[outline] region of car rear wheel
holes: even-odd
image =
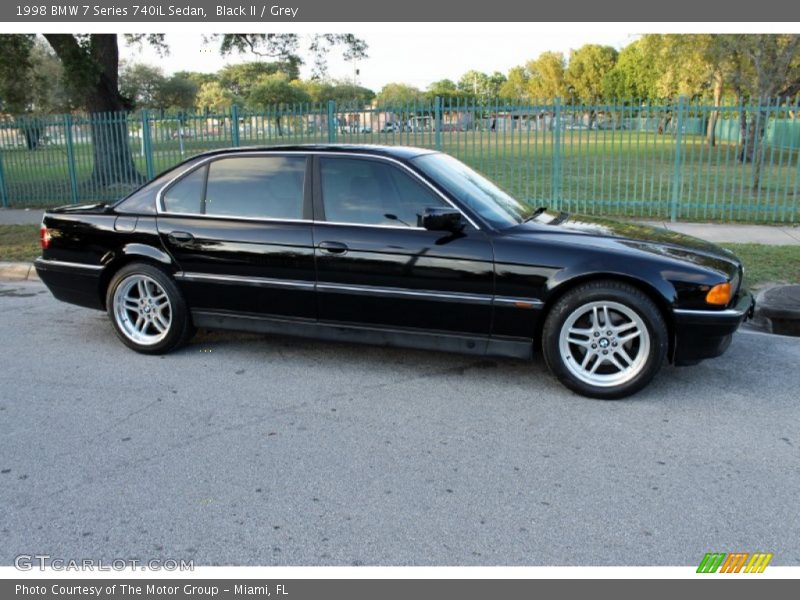
[[[108,313],[118,337],[129,347],[139,352],[149,354],[160,354],[168,352],[184,344],[191,338],[195,331],[182,296],[172,279],[158,267],[144,263],[132,263],[120,269],[112,278],[107,290],[106,304]]]
[[[610,281],[600,281],[584,284],[570,291],[553,306],[545,321],[542,341],[544,356],[549,369],[565,386],[582,395],[604,399],[622,398],[638,392],[651,381],[662,365],[667,352],[668,336],[666,325],[658,308],[648,296],[638,289],[625,283]]]

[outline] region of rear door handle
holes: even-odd
[[[181,231],[176,231],[168,234],[167,237],[170,242],[176,245],[185,245],[190,243],[194,240],[194,236],[190,233]]]
[[[342,242],[330,241],[323,241],[318,244],[319,249],[329,253],[336,254],[343,254],[348,251],[348,246]]]

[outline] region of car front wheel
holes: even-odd
[[[149,354],[160,354],[168,352],[186,343],[195,331],[182,296],[176,285],[167,274],[155,266],[144,263],[132,263],[121,268],[112,278],[107,290],[106,304],[108,313],[118,337],[129,347],[139,352]]]
[[[542,336],[543,353],[549,369],[565,386],[582,395],[603,399],[614,399],[626,397],[644,388],[654,377],[664,362],[668,345],[668,334],[666,325],[659,309],[649,297],[637,288],[621,282],[611,281],[598,281],[580,285],[566,294],[553,306],[546,319]]]

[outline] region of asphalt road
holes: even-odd
[[[44,553],[63,558],[182,558],[199,564],[406,565],[609,565],[622,564],[693,565],[708,551],[772,551],[775,564],[800,564],[800,340],[740,332],[725,357],[690,368],[665,368],[651,387],[630,401],[590,401],[568,392],[547,374],[542,364],[235,334],[203,333],[188,348],[166,357],[141,357],[119,344],[104,314],[55,302],[39,282],[0,284],[0,564],[11,564],[17,554]]]

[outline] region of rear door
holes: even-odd
[[[311,195],[307,183],[308,157],[301,153],[278,154],[265,152],[222,155],[199,165],[162,190],[159,200],[158,229],[163,243],[181,267],[176,277],[190,305],[194,310],[228,311],[316,320],[314,253],[312,240]]]
[[[458,234],[423,229],[418,220],[426,208],[448,206],[447,202],[409,169],[394,161],[372,156],[320,154],[316,159],[314,240],[316,245],[318,314],[321,321],[369,325],[390,328],[409,328],[486,336],[490,332],[494,278],[492,246],[486,235],[470,223]]]

